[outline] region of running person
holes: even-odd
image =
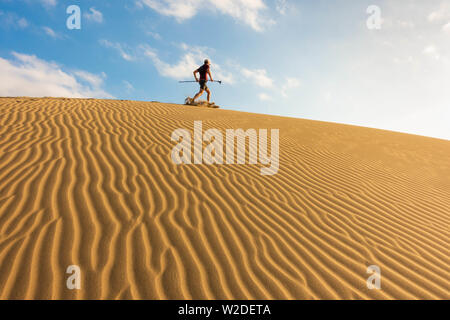
[[[211,82],[212,81],[213,81],[210,71],[210,62],[208,59],[204,59],[204,64],[193,72],[196,82],[199,82],[200,87],[200,91],[196,94],[192,100],[194,103],[196,99],[202,95],[205,90],[207,93],[207,100],[209,104],[210,102],[210,97],[211,93],[209,89],[206,84],[208,80],[208,75]],[[200,76],[200,79],[198,79],[197,74],[198,72]]]

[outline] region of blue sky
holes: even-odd
[[[227,109],[345,123],[450,139],[450,2],[438,0],[371,1],[213,0],[119,0],[110,1],[90,0],[0,0],[0,96],[57,96],[111,98],[182,103],[185,97],[198,91],[196,84],[179,84],[177,80],[188,80],[204,58],[211,58],[213,78],[224,81],[223,85],[211,84],[214,102]],[[81,30],[68,30],[66,8],[77,4],[81,10]],[[366,12],[372,4],[379,8],[380,29],[369,28],[366,21],[373,18],[374,11]]]

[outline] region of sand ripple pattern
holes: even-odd
[[[450,142],[446,141],[371,129],[312,121],[157,103],[87,99],[23,98],[0,98],[0,299],[350,299],[449,299]],[[276,176],[260,176],[258,165],[217,165],[175,166],[171,161],[170,152],[174,144],[169,137],[175,128],[193,128],[194,120],[202,120],[204,128],[280,128],[280,170]],[[82,273],[82,290],[69,290],[66,286],[66,267],[74,264],[80,266]],[[381,268],[382,290],[368,290],[366,285],[368,265],[377,265]]]

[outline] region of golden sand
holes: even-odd
[[[64,99],[0,98],[0,299],[415,299],[449,299],[450,141],[339,124],[161,103],[82,99]],[[255,128],[280,128],[280,166],[277,175],[261,176],[259,165],[174,165],[170,155],[174,144],[170,134],[177,128],[192,128],[195,120],[202,120],[204,129]],[[81,290],[71,290],[66,287],[66,268],[77,264],[81,271]],[[375,264],[381,268],[381,290],[368,290],[366,268]]]

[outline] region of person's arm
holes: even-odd
[[[210,70],[208,68],[208,74],[211,82],[215,81],[212,79],[212,78]]]
[[[194,77],[197,83],[199,81],[197,77],[197,73],[199,72],[198,69],[193,72],[194,76]]]

